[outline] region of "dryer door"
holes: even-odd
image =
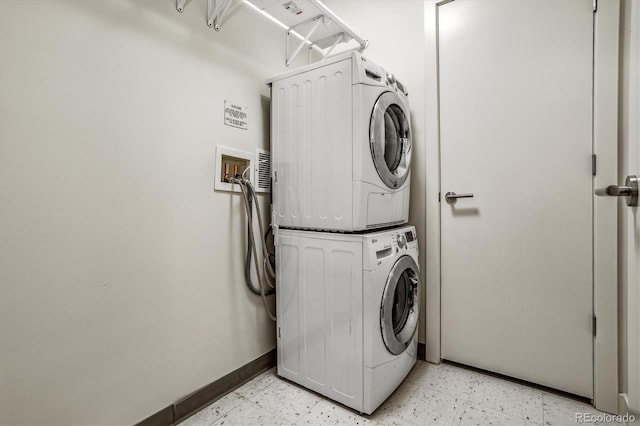
[[[374,106],[370,122],[370,146],[374,164],[381,179],[391,189],[399,188],[406,180],[410,171],[412,142],[409,119],[409,111],[406,111],[398,94],[389,91],[382,94],[377,100]]]
[[[380,324],[383,340],[388,350],[393,354],[400,354],[407,348],[417,330],[420,304],[419,292],[418,267],[413,259],[409,255],[404,255],[397,260],[391,271],[384,289],[381,308]]]

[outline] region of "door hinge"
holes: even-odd
[[[592,176],[596,176],[597,170],[597,159],[595,154],[593,154],[592,157]]]
[[[439,191],[438,196],[438,201],[440,204],[441,200],[441,194]]]
[[[594,337],[596,336],[597,332],[597,318],[594,314],[592,317],[592,333]]]
[[[281,338],[281,329],[282,328],[278,327],[278,338]]]
[[[597,10],[597,0],[593,0],[593,12],[596,12]]]

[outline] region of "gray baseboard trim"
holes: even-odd
[[[136,424],[136,426],[144,426],[173,425],[175,424],[174,417],[173,404],[161,410]]]
[[[213,382],[197,390],[191,394],[169,406],[161,410],[136,424],[136,426],[156,426],[175,425],[211,403],[225,395],[276,364],[276,349],[269,352]]]
[[[417,358],[426,361],[426,344],[424,343],[418,342],[417,351]]]

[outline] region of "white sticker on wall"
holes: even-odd
[[[231,102],[224,100],[224,121],[225,125],[226,125],[246,130],[248,127],[248,119],[247,108],[238,105]]]

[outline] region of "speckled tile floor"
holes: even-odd
[[[408,377],[389,399],[370,416],[361,416],[356,412],[277,377],[274,369],[265,372],[182,422],[178,426],[241,425],[426,425],[577,425],[576,413],[584,413],[595,416],[605,415],[589,405],[573,399],[448,364],[436,365],[419,361]],[[600,425],[614,425],[618,423],[588,423]]]

